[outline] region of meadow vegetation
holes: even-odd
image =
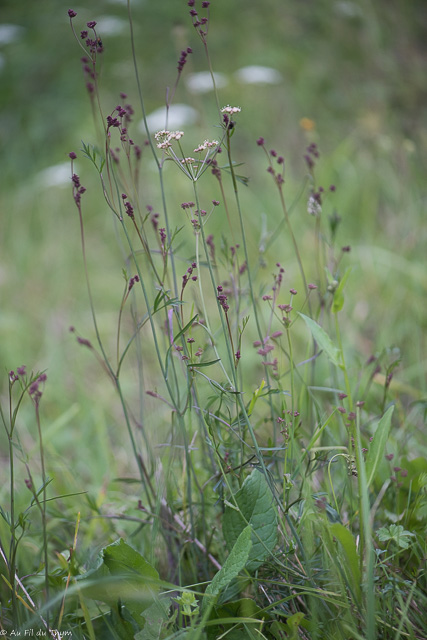
[[[266,2],[262,13],[258,3],[188,0],[158,3],[104,3],[95,17],[85,7],[29,6],[14,40],[5,34],[3,75],[11,90],[1,95],[2,174],[1,345],[0,633],[6,635],[139,640],[242,638],[333,640],[425,638],[427,484],[426,419],[425,194],[423,163],[427,146],[423,77],[426,10],[422,3],[398,3],[388,12],[384,2]],[[5,2],[5,22],[17,22],[15,4]]]

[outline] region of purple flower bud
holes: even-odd
[[[92,346],[89,340],[85,339],[86,338],[77,337],[77,342],[81,345],[85,346],[91,349],[92,349]]]
[[[265,142],[265,139],[263,137],[259,137],[256,142],[258,146],[263,146]]]
[[[77,158],[77,156],[75,152],[71,152],[68,154],[71,159],[73,160]]]
[[[96,25],[97,24],[96,21],[90,21],[87,23],[87,27],[91,29],[93,29]]]
[[[68,15],[70,18],[71,19],[75,17],[76,17],[77,13],[74,10],[70,9],[68,11]]]

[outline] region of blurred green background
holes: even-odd
[[[220,102],[242,106],[234,158],[246,164],[241,171],[252,179],[242,196],[255,262],[263,218],[272,233],[281,219],[263,155],[255,142],[260,135],[286,158],[290,201],[299,190],[306,172],[303,157],[308,142],[316,142],[322,152],[317,174],[320,184],[338,186],[328,216],[335,209],[342,219],[336,243],[353,247],[347,262],[353,266],[344,313],[346,346],[360,363],[387,347],[398,347],[403,357],[398,380],[425,393],[427,272],[425,262],[427,233],[425,164],[427,145],[427,4],[422,0],[300,0],[212,0],[209,41],[213,67],[228,82],[220,91]],[[96,142],[90,105],[81,70],[81,52],[70,30],[67,10],[72,7],[78,14],[74,21],[77,32],[94,18],[106,49],[102,56],[101,90],[105,114],[116,107],[122,90],[136,109],[135,124],[141,119],[132,66],[126,2],[103,0],[73,4],[59,0],[22,1],[2,0],[0,8],[0,230],[0,361],[5,387],[7,370],[26,364],[29,369],[47,369],[48,377],[43,409],[49,452],[60,466],[65,454],[74,460],[74,472],[88,479],[110,463],[109,448],[123,438],[114,428],[121,413],[103,376],[87,352],[78,347],[67,329],[74,324],[81,334],[93,340],[93,331],[83,274],[77,213],[71,196],[67,153],[81,148],[81,141]],[[150,113],[164,104],[166,87],[174,84],[180,50],[190,45],[193,49],[182,78],[207,69],[204,52],[191,24],[186,0],[135,0],[131,6],[146,109]],[[79,158],[75,168],[87,190],[84,203],[90,269],[101,330],[114,336],[123,284],[121,273],[123,259],[111,219],[90,164]],[[195,125],[198,138],[215,137],[216,108],[211,93],[192,93],[184,81],[179,84],[175,102],[194,105],[200,115]],[[237,80],[236,71],[250,65],[264,65],[281,74],[276,83],[250,84]],[[310,222],[302,204],[292,217],[303,250],[310,251],[311,235],[304,232]],[[143,203],[161,207],[158,189],[148,186]],[[171,182],[169,200],[181,202],[189,197]],[[26,410],[28,447],[35,446],[36,435]],[[96,460],[90,460],[80,453],[85,447],[99,446]],[[273,258],[287,266],[288,257],[276,246]],[[311,132],[301,127],[301,118],[310,118],[316,125]],[[118,447],[116,464],[126,463],[127,453]],[[171,214],[178,225],[180,211],[176,205]],[[142,145],[145,135],[134,133],[135,141]]]

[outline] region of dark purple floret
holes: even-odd
[[[91,349],[92,349],[92,346],[89,340],[85,339],[86,338],[77,337],[77,342],[81,345],[85,346]]]
[[[73,160],[77,158],[77,156],[75,152],[71,152],[68,154],[71,159]]]
[[[265,139],[263,137],[259,137],[261,138],[258,138],[256,142],[258,146],[263,146],[265,142]]]
[[[77,13],[74,10],[70,9],[68,11],[68,15],[70,18],[71,19],[75,17],[76,17]]]
[[[91,29],[93,29],[96,25],[97,24],[96,21],[90,21],[87,23],[87,27]]]
[[[139,276],[137,275],[133,276],[135,277],[130,278],[128,288],[128,292],[130,292],[133,287],[135,284],[135,283],[139,282]]]
[[[304,158],[309,169],[311,170],[314,166],[314,162],[310,156],[308,155],[304,155]]]
[[[29,389],[29,393],[30,395],[34,395],[38,390],[39,386],[38,384],[38,380],[36,380],[30,385]]]
[[[126,202],[125,205],[126,212],[129,217],[130,217],[133,221],[135,217],[134,214],[134,210],[130,202]]]
[[[117,118],[113,118],[110,114],[108,117],[107,115],[107,121],[108,127],[118,127],[120,126],[120,122]]]
[[[24,365],[22,366],[17,368],[17,371],[18,375],[23,376],[26,374],[26,366]]]

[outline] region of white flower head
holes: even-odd
[[[182,131],[174,131],[174,132],[169,133],[170,139],[180,140],[179,139],[184,136],[184,132]]]
[[[158,140],[164,140],[170,136],[170,131],[163,129],[164,130],[157,131],[154,135],[155,139]]]
[[[237,106],[233,107],[229,105],[226,106],[225,106],[221,109],[221,113],[224,113],[230,115],[236,114],[241,112],[241,108]]]
[[[211,149],[216,148],[219,144],[220,143],[216,140],[208,141],[210,140],[205,140],[204,142],[194,149],[194,152],[197,153]]]
[[[309,196],[307,207],[307,211],[310,215],[317,216],[321,214],[322,210],[322,208],[320,202],[312,195]]]

